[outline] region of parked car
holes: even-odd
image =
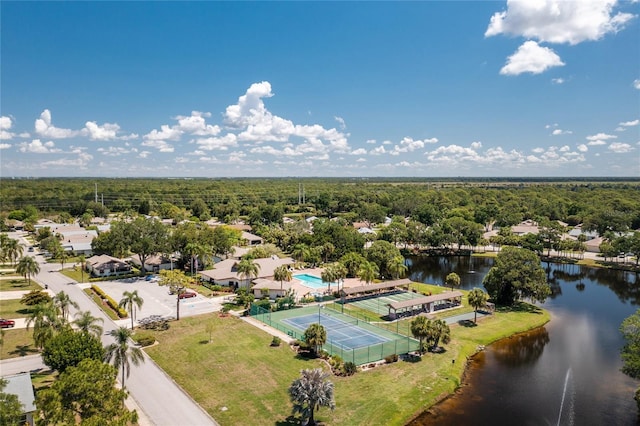
[[[13,320],[4,319],[0,319],[0,327],[3,328],[10,328],[15,326],[15,321]]]
[[[179,295],[179,299],[192,298],[197,296],[197,293],[193,292],[185,291]]]

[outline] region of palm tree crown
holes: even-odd
[[[245,279],[250,280],[253,278],[257,278],[259,272],[260,266],[252,259],[242,259],[237,265],[237,271],[239,275]]]
[[[138,295],[137,289],[132,292],[126,291],[123,293],[123,297],[120,301],[118,306],[127,310],[131,318],[131,328],[133,331],[134,325],[135,310],[136,306],[140,309],[145,301]]]
[[[72,306],[77,309],[79,308],[79,305],[69,297],[70,296],[63,291],[58,292],[53,298],[54,306],[59,310],[60,314],[66,323],[68,320],[69,312],[69,308]]]
[[[82,332],[93,334],[99,338],[103,332],[103,328],[96,323],[100,322],[104,322],[103,318],[93,317],[90,311],[82,311],[75,314],[76,319],[72,323]]]
[[[40,273],[40,268],[38,264],[34,258],[30,256],[24,256],[19,259],[16,269],[16,272],[21,275],[28,279],[30,285],[31,283],[31,276]]]
[[[332,411],[335,407],[334,394],[334,386],[332,382],[328,380],[329,374],[320,369],[316,369],[306,369],[301,371],[301,377],[295,380],[291,385],[289,389],[289,393],[293,406],[293,414],[302,414],[303,420],[308,419],[306,424],[315,426],[314,411],[324,406],[329,407]]]
[[[144,357],[140,348],[134,346],[130,346],[130,338],[133,332],[125,327],[121,327],[110,331],[109,334],[115,338],[115,342],[106,347],[105,361],[110,363],[113,359],[113,364],[116,369],[121,369],[122,375],[122,385],[124,388],[125,382],[125,373],[127,378],[130,373],[130,362],[137,366],[142,362],[144,362]]]
[[[274,269],[274,280],[279,281],[280,281],[281,287],[280,285],[280,290],[282,290],[282,282],[285,281],[290,282],[292,279],[292,273],[286,265],[281,265]]]

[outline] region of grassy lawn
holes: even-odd
[[[16,358],[17,357],[30,355],[39,353],[39,351],[34,345],[32,336],[33,334],[33,329],[28,330],[24,329],[3,329],[4,333],[3,339],[3,343],[0,350],[0,359]]]
[[[87,282],[88,282],[90,274],[85,271],[84,273],[79,269],[80,268],[76,269],[73,267],[69,268],[66,268],[60,272],[71,279],[77,281],[78,283]]]
[[[19,276],[16,276],[11,279],[7,279],[4,277],[0,281],[0,291],[21,291],[42,290],[43,288],[32,279],[30,285],[28,280],[26,280]]]
[[[24,318],[28,316],[32,311],[30,307],[21,303],[20,304],[20,299],[12,299],[8,300],[3,300],[0,304],[0,317],[5,318],[11,319],[20,318]]]
[[[155,333],[159,345],[146,349],[155,361],[222,425],[247,424],[286,424],[291,411],[287,390],[302,368],[312,368],[323,364],[319,361],[298,359],[286,345],[279,348],[268,347],[272,336],[234,317],[222,318],[208,315],[188,318],[172,323],[170,330]],[[399,362],[358,373],[351,377],[333,377],[337,407],[334,412],[322,408],[316,418],[329,424],[352,425],[401,425],[459,387],[468,357],[475,353],[479,345],[487,345],[501,338],[541,326],[549,320],[549,313],[523,304],[512,311],[500,311],[471,327],[451,326],[452,342],[446,346],[444,353],[424,355],[419,362]],[[209,345],[205,325],[209,320],[215,323],[213,342]]]

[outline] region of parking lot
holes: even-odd
[[[136,308],[136,313],[135,320],[141,319],[153,315],[159,315],[163,317],[176,317],[176,295],[170,295],[168,286],[160,286],[157,282],[151,281],[147,281],[143,278],[135,279],[136,278],[113,281],[106,281],[95,283],[118,303],[123,297],[123,293],[127,291],[131,292],[137,290],[138,294],[144,301],[141,309]],[[221,309],[223,297],[222,296],[209,299],[199,294],[195,297],[180,300],[180,317],[198,315],[218,311]]]

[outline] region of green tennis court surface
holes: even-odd
[[[251,315],[262,322],[284,332],[297,339],[303,340],[304,331],[313,323],[319,323],[324,326],[327,332],[327,340],[322,349],[333,355],[338,355],[345,361],[351,361],[358,365],[380,360],[390,355],[407,353],[418,349],[418,341],[375,326],[366,322],[327,308],[316,306],[273,312],[266,311],[257,306],[251,308]]]

